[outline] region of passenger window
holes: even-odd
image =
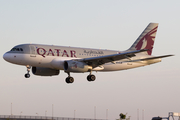
[[[19,51],[19,48],[16,48],[17,51]]]
[[[21,49],[20,47],[20,51],[23,51],[22,47]]]

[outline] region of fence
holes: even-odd
[[[61,117],[50,117],[46,116],[48,117],[44,116],[30,116],[16,115],[0,115],[0,120],[106,120],[104,119],[97,119],[83,118],[75,118]]]

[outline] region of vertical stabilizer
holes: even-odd
[[[141,34],[134,43],[128,50],[129,51],[139,50],[144,49],[148,49],[147,53],[146,51],[145,53],[149,55],[153,54],[152,53],[152,51],[155,39],[158,26],[158,23],[150,23]]]

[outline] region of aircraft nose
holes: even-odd
[[[8,53],[6,53],[3,55],[3,59],[7,61],[8,61],[9,57]]]

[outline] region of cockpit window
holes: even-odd
[[[23,51],[23,49],[21,48],[12,48],[11,51]]]
[[[15,48],[12,48],[11,51],[15,51]]]

